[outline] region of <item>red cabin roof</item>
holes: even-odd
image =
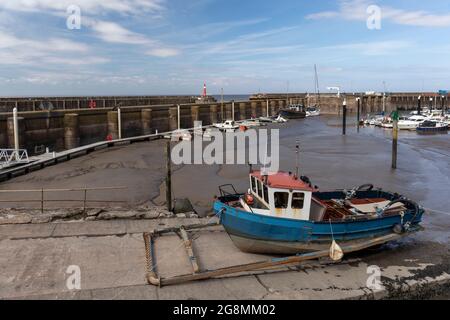
[[[267,185],[272,188],[301,190],[313,192],[317,190],[306,183],[299,178],[297,180],[294,176],[294,174],[290,174],[285,172],[279,172],[273,175],[268,175],[268,180]],[[262,176],[260,171],[255,171],[250,174],[264,182],[265,181],[263,176]]]

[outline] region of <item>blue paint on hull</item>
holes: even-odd
[[[337,241],[346,241],[370,238],[385,235],[393,232],[394,225],[402,223],[400,215],[384,217],[373,219],[354,221],[332,222],[332,232],[329,222],[323,222],[305,221],[272,217],[251,213],[231,207],[217,200],[214,204],[214,210],[216,214],[220,216],[221,222],[228,233],[234,235],[250,239],[271,241],[312,243],[313,242],[330,242],[332,238],[332,233]],[[412,223],[413,227],[418,225],[422,220],[423,210],[421,210]],[[403,218],[403,222],[411,221],[414,216],[414,212],[408,211]]]

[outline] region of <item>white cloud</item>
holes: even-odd
[[[133,32],[123,27],[116,23],[107,21],[95,21],[91,23],[91,25],[93,30],[99,38],[106,42],[114,43],[133,44],[150,44],[154,42],[148,39],[143,35]]]
[[[393,40],[389,41],[383,41],[371,42],[355,43],[339,45],[322,48],[320,49],[333,50],[343,50],[350,51],[354,53],[357,52],[365,55],[372,56],[390,55],[392,54],[403,53],[403,50],[412,46],[411,42],[403,41],[396,41]]]
[[[380,6],[381,10],[382,18],[393,23],[403,25],[429,27],[450,27],[450,13],[442,14],[436,14],[425,11],[410,11],[402,9],[398,9],[388,6]],[[367,7],[375,3],[365,0],[341,0],[339,3],[339,8],[335,11],[328,11],[320,12],[308,15],[305,19],[316,19],[339,18],[350,20],[364,21],[368,18]]]
[[[90,15],[105,12],[105,11],[114,12],[125,14],[138,14],[144,12],[153,12],[155,13],[164,10],[164,6],[165,0],[2,0],[0,3],[0,8],[17,11],[56,11],[65,13],[67,8],[71,5],[77,5],[81,8],[83,13]]]
[[[179,50],[170,48],[156,48],[145,52],[149,55],[163,58],[176,56],[180,53]]]
[[[34,39],[22,38],[16,36],[3,30],[0,30],[0,65],[38,65],[43,63],[54,64],[94,64],[107,62],[104,58],[88,56],[89,51],[89,47],[84,44],[60,38],[54,38],[39,41]]]

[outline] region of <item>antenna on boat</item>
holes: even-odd
[[[299,166],[300,158],[299,160],[300,152],[299,140],[296,140],[296,174],[295,178],[298,179],[299,177]]]

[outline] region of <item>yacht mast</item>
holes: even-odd
[[[320,99],[320,90],[318,77],[317,68],[316,64],[314,65],[315,75],[315,83],[316,97],[317,107],[320,107],[321,102]]]

